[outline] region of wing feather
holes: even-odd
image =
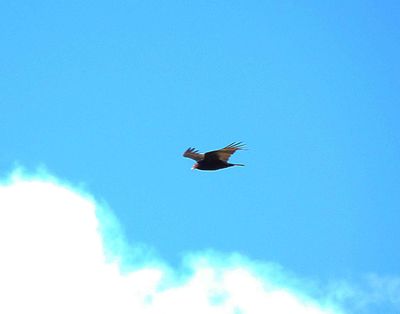
[[[212,151],[205,153],[204,158],[206,160],[221,160],[226,162],[229,160],[230,156],[234,154],[237,150],[241,150],[245,149],[245,145],[241,142],[234,142],[219,150]]]
[[[204,154],[198,153],[198,150],[194,148],[189,148],[184,152],[183,156],[187,158],[190,158],[196,161],[200,161],[200,160],[204,159]]]

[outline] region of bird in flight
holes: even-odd
[[[204,153],[199,153],[197,149],[193,148],[189,148],[184,152],[183,156],[194,160],[197,162],[193,165],[192,169],[205,170],[216,170],[230,167],[235,166],[245,166],[242,164],[233,164],[228,162],[229,158],[238,150],[244,150],[244,144],[240,142],[234,142],[221,149]]]

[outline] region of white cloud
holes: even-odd
[[[131,248],[126,244],[114,218],[104,205],[100,205],[91,196],[47,175],[32,177],[15,173],[0,185],[0,254],[0,313],[59,313],[93,313],[188,314],[242,314],[289,313],[304,314],[342,313],[327,296],[314,299],[301,289],[302,281],[294,280],[292,276],[287,276],[277,265],[253,262],[239,255],[224,256],[215,252],[202,252],[187,255],[179,269],[173,269],[155,257],[144,246]]]

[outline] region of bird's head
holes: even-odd
[[[194,170],[198,168],[198,163],[196,163],[192,166],[191,170]]]

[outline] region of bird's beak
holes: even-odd
[[[192,170],[196,169],[195,166],[192,166],[191,169]]]

